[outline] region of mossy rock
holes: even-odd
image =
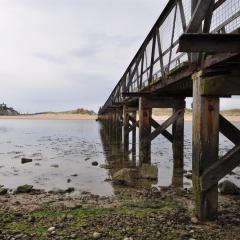
[[[26,185],[18,186],[14,193],[16,194],[23,193],[28,193],[32,191],[33,187],[32,185],[24,184]]]
[[[5,188],[0,187],[0,195],[4,195],[7,194],[8,190],[9,189]]]

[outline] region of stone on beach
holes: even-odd
[[[4,188],[0,186],[0,195],[3,195],[7,194],[8,190],[7,188]]]
[[[97,161],[93,161],[92,164],[92,166],[98,166],[98,162]]]
[[[32,162],[32,159],[28,158],[21,158],[21,163],[23,164],[27,163]]]
[[[139,169],[139,178],[145,179],[149,179],[156,180],[158,177],[158,170],[157,166],[148,164],[143,164]]]
[[[33,190],[33,186],[31,185],[26,184],[24,185],[18,186],[16,190],[14,192],[15,194],[24,193],[28,193],[32,191]]]
[[[57,164],[52,164],[51,167],[58,168],[60,166]]]
[[[136,170],[128,168],[124,168],[116,172],[113,176],[113,182],[116,184],[122,185],[126,185],[129,186],[133,184],[133,178],[136,172]]]
[[[233,183],[227,180],[226,180],[222,182],[218,185],[220,193],[224,195],[228,194],[233,195],[240,195],[240,188],[239,188]]]

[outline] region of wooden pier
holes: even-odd
[[[219,113],[219,102],[222,97],[229,97],[240,94],[240,0],[191,0],[187,1],[179,0],[170,0],[136,54],[120,80],[115,87],[106,102],[99,110],[98,118],[110,127],[113,135],[120,141],[125,152],[129,153],[129,133],[132,137],[132,151],[136,153],[136,128],[139,128],[139,163],[151,163],[151,141],[161,134],[172,144],[174,163],[174,169],[183,180],[184,153],[184,110],[186,97],[193,97],[193,117],[192,156],[193,186],[197,216],[201,221],[216,219],[218,203],[218,181],[240,164],[240,131]],[[161,125],[152,118],[152,108],[173,108],[173,114]],[[219,131],[236,145],[224,157],[219,157]],[[181,186],[182,182],[177,181],[175,186]],[[167,130],[172,125],[172,134]]]

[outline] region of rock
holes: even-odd
[[[122,240],[133,240],[133,238],[131,237],[124,237],[124,239]]]
[[[188,179],[192,180],[192,173],[188,173],[183,176],[186,177]]]
[[[21,163],[23,164],[27,163],[32,162],[32,159],[28,158],[21,158]]]
[[[98,162],[97,161],[93,161],[92,164],[92,166],[98,166]]]
[[[226,180],[222,182],[218,185],[220,193],[224,195],[226,194],[235,195],[240,195],[240,188],[239,188],[233,183],[227,180]]]
[[[106,164],[102,164],[98,166],[101,168],[108,169],[111,169],[111,166]]]
[[[32,223],[35,222],[36,219],[35,216],[29,216],[28,221],[28,222]]]
[[[18,186],[14,193],[16,194],[23,193],[28,193],[32,191],[33,190],[33,186],[32,185],[24,184],[26,185]]]
[[[100,239],[101,238],[101,234],[97,232],[94,232],[93,235],[93,239]]]
[[[125,185],[129,186],[133,184],[134,173],[136,173],[136,171],[134,169],[124,168],[120,170],[113,175],[113,183],[121,185]]]
[[[191,220],[191,221],[193,224],[197,224],[198,223],[198,219],[196,217],[192,217]]]
[[[67,179],[67,183],[70,183],[71,181],[71,179]]]
[[[152,165],[148,164],[143,164],[139,169],[139,178],[145,179],[149,179],[156,180],[158,177],[158,170],[157,166]]]
[[[58,168],[60,166],[57,164],[52,164],[51,167]]]
[[[0,195],[4,195],[7,194],[8,190],[9,189],[5,188],[0,187]]]
[[[65,190],[63,191],[66,193],[70,193],[75,191],[75,188],[74,187],[70,187]]]
[[[50,233],[55,231],[55,227],[50,227],[49,229],[48,227],[48,232],[50,232]]]
[[[73,177],[77,177],[79,175],[77,174],[72,174],[71,176]]]

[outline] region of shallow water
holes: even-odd
[[[106,195],[110,195],[114,193],[115,187],[111,183],[103,180],[111,177],[114,172],[124,167],[129,166],[138,165],[138,152],[136,152],[136,162],[131,153],[129,156],[122,157],[121,147],[110,139],[106,130],[103,130],[101,124],[92,120],[0,120],[0,185],[13,189],[22,184],[32,184],[36,188],[51,190],[55,188],[65,189],[69,187],[74,187],[77,192],[88,191],[95,194]],[[145,180],[137,183],[146,186],[156,185],[157,186],[169,186],[172,182],[173,165],[171,144],[163,137],[159,135],[152,143],[152,164],[158,168],[158,180],[154,182]],[[185,122],[185,154],[184,167],[187,171],[191,169],[191,131],[192,127],[191,122]],[[220,156],[233,147],[233,144],[220,134]],[[240,186],[240,168],[233,170],[237,175],[226,176],[231,179]],[[109,170],[96,166],[92,166],[92,161],[97,161],[99,165],[104,164],[112,165],[113,169]],[[33,162],[22,164],[21,157],[32,158]],[[184,182],[185,186],[189,186],[190,181],[184,178]],[[240,123],[236,123],[236,126],[240,127]],[[59,165],[55,168],[51,165]]]

